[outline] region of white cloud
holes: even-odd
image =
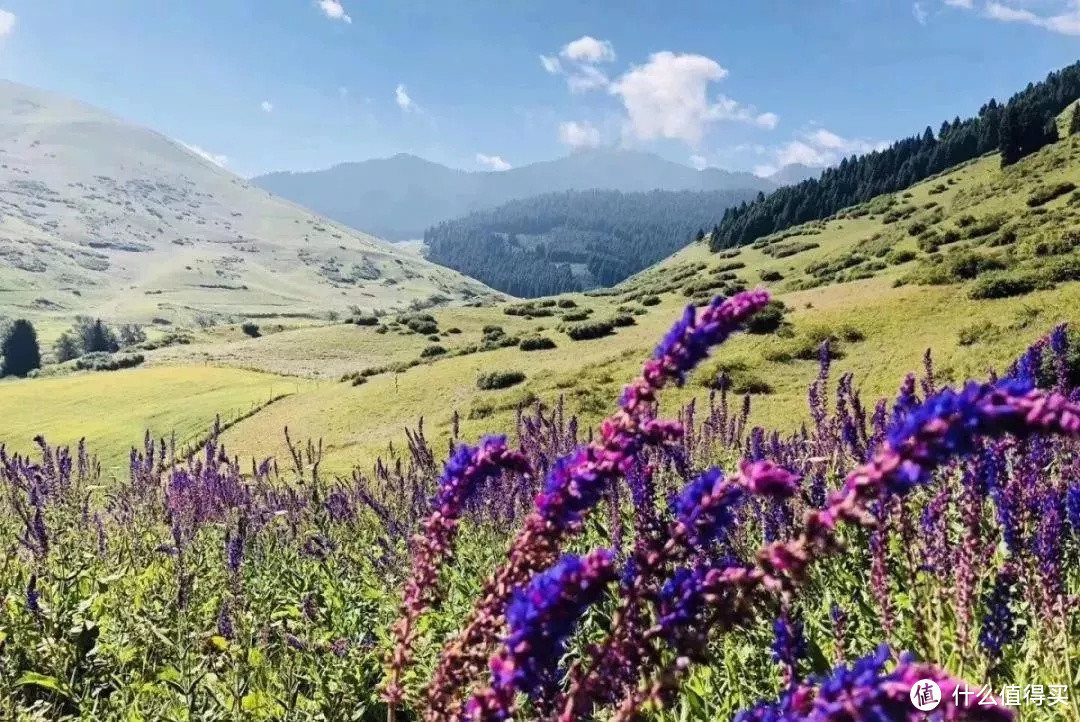
[[[966,9],[973,9],[974,5],[973,0],[944,0],[944,4],[948,6]]]
[[[351,25],[352,19],[346,12],[343,6],[339,0],[318,0],[317,5],[327,18],[334,20],[339,20]]]
[[[814,130],[797,133],[796,138],[773,150],[774,160],[772,164],[773,169],[792,164],[799,164],[816,167],[833,166],[846,156],[863,154],[886,148],[889,144],[884,142],[845,138],[823,128]],[[761,175],[756,169],[755,174]],[[767,167],[763,165],[758,168]]]
[[[645,141],[662,138],[683,140],[694,148],[698,145],[707,127],[713,122],[727,120],[749,123],[765,129],[774,129],[780,121],[775,113],[758,113],[753,109],[723,95],[710,103],[708,96],[709,84],[727,77],[728,71],[713,60],[705,56],[664,51],[652,54],[646,64],[634,67],[609,86],[609,91],[621,98],[627,112],[624,136]]]
[[[476,153],[476,160],[477,162],[495,171],[503,171],[512,168],[511,164],[498,155],[489,156],[482,153]]]
[[[698,170],[702,170],[708,166],[708,162],[705,156],[698,155],[691,155],[690,160],[693,167]]]
[[[554,56],[541,55],[539,56],[542,67],[550,74],[560,74],[562,71],[562,67],[558,58]]]
[[[13,31],[16,21],[16,15],[9,11],[0,9],[0,38],[6,37],[8,35]]]
[[[609,41],[602,41],[586,35],[565,45],[562,49],[560,55],[569,60],[584,63],[594,63],[611,62],[616,58],[613,46]]]
[[[395,101],[400,108],[406,112],[418,110],[416,105],[408,94],[405,85],[399,83],[395,90]]]
[[[183,147],[207,161],[219,167],[223,167],[227,165],[228,159],[226,155],[211,153],[195,145],[186,143],[182,141],[178,141]]]
[[[1019,7],[1015,0],[1007,2],[988,2],[983,13],[988,18],[1002,22],[1025,23],[1064,35],[1080,36],[1080,0],[1052,0],[1053,9],[1042,15],[1024,7]],[[964,0],[949,0],[947,4],[972,9],[972,3],[964,4]]]
[[[263,111],[267,113],[271,113],[274,107],[272,102],[265,100],[260,103],[260,107]]]
[[[928,20],[929,13],[923,6],[922,2],[913,2],[912,11],[915,21],[921,25],[926,25]]]
[[[601,142],[599,130],[589,122],[567,121],[559,124],[559,141],[573,149],[595,147]]]
[[[778,168],[772,165],[766,165],[758,165],[754,167],[753,174],[761,178],[767,178],[777,172]]]

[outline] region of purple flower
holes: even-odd
[[[29,580],[26,591],[26,606],[29,611],[36,616],[41,614],[40,601],[40,594],[37,588],[37,574],[32,574]]]
[[[1075,539],[1080,540],[1080,482],[1075,482],[1067,488],[1066,495],[1066,513],[1071,532]]]
[[[923,679],[932,679],[940,689],[938,712],[942,713],[944,719],[956,719],[958,708],[965,712],[964,719],[988,722],[1002,722],[1013,719],[1012,711],[998,704],[977,705],[978,695],[958,706],[954,701],[952,693],[964,683],[929,665],[917,664],[905,655],[891,672],[885,670],[890,656],[888,647],[881,646],[875,654],[858,660],[851,665],[841,665],[824,677],[815,679],[808,685],[800,685],[786,689],[778,701],[761,703],[736,715],[735,722],[841,722],[872,721],[879,722],[915,722],[926,717],[911,704],[912,688]]]
[[[233,622],[228,602],[223,601],[219,609],[219,613],[217,623],[217,629],[220,636],[230,640],[234,638],[234,629]]]
[[[1015,614],[1012,607],[1017,597],[1016,591],[1017,575],[1009,566],[998,574],[993,586],[985,598],[984,607],[986,611],[978,641],[992,662],[1000,660],[1004,646],[1019,637],[1015,619]]]
[[[499,651],[490,660],[491,686],[474,695],[466,707],[466,717],[476,720],[504,720],[512,716],[514,695],[522,691],[539,702],[553,691],[559,680],[559,663],[566,651],[566,643],[585,610],[600,599],[609,583],[615,579],[614,554],[609,550],[595,550],[585,557],[565,555],[551,568],[536,575],[525,589],[516,589],[506,610],[507,635]]]
[[[793,619],[789,613],[783,613],[774,621],[774,639],[772,647],[773,659],[785,668],[785,674],[790,675],[789,684],[794,678],[794,674],[798,661],[806,656],[807,650],[807,643],[802,622],[797,619]]]
[[[234,533],[226,533],[226,554],[227,568],[231,576],[235,576],[239,573],[244,551],[244,538],[239,529]]]

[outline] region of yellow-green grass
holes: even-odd
[[[7,381],[0,383],[0,435],[9,451],[29,451],[34,445],[33,438],[40,433],[55,445],[74,445],[84,436],[106,469],[123,470],[131,445],[140,444],[145,429],[162,438],[175,434],[178,447],[204,436],[218,414],[224,424],[265,403],[273,396],[303,392],[312,382],[235,369],[205,367],[168,368],[164,367],[81,374],[54,378]]]
[[[231,451],[250,457],[282,452],[285,425],[295,438],[322,438],[325,450],[324,471],[342,473],[357,464],[364,468],[393,441],[400,449],[404,429],[421,417],[438,450],[445,450],[453,411],[460,412],[463,437],[511,432],[517,404],[538,399],[550,405],[564,395],[568,413],[579,413],[585,426],[596,422],[612,410],[619,393],[689,300],[677,283],[630,326],[602,339],[574,342],[559,330],[559,316],[529,319],[505,314],[502,307],[432,309],[441,333],[438,343],[451,351],[480,342],[484,325],[500,325],[509,336],[546,335],[559,345],[553,350],[522,352],[516,347],[443,358],[401,372],[376,375],[359,387],[333,381],[348,372],[412,361],[432,342],[424,336],[346,324],[306,325],[247,340],[234,328],[198,333],[194,344],[147,353],[150,371],[165,374],[213,373],[214,368],[182,369],[174,365],[206,364],[270,371],[325,380],[318,384],[278,380],[278,389],[295,382],[298,392],[239,422],[225,433]],[[621,307],[642,310],[639,298],[671,285],[671,279],[693,270],[682,285],[709,277],[719,265],[737,261],[746,265],[735,272],[745,285],[759,285],[762,271],[779,271],[785,278],[769,285],[789,308],[788,320],[797,339],[819,329],[856,328],[866,339],[840,344],[844,357],[834,362],[834,376],[851,371],[868,407],[880,396],[892,395],[906,372],[921,368],[923,351],[932,347],[940,378],[950,381],[985,376],[990,366],[1000,370],[1028,344],[1060,321],[1080,322],[1080,282],[1059,283],[1055,288],[1001,300],[971,300],[968,284],[922,286],[904,282],[928,253],[919,250],[917,259],[875,270],[872,278],[805,289],[810,264],[839,258],[858,250],[872,257],[874,249],[918,249],[909,225],[918,220],[943,233],[965,215],[1006,214],[1019,237],[1008,252],[1022,255],[1030,239],[1080,228],[1080,209],[1065,195],[1034,210],[1026,202],[1035,187],[1070,179],[1080,185],[1080,139],[1067,139],[1003,171],[996,156],[981,158],[894,195],[893,207],[917,206],[909,218],[887,224],[884,198],[789,232],[787,241],[812,241],[819,246],[785,258],[770,258],[761,248],[743,247],[734,258],[722,258],[696,243],[602,296],[572,295],[579,307],[593,308],[593,319],[609,318]],[[768,383],[772,392],[754,394],[752,423],[792,430],[806,419],[806,388],[818,371],[815,360],[770,361],[777,350],[792,345],[794,339],[743,335],[732,340],[682,388],[664,393],[667,412],[694,397],[704,397],[721,364],[740,366],[737,376]],[[145,422],[135,417],[119,424],[84,422],[101,392],[87,390],[111,377],[106,373],[69,378],[59,397],[69,397],[68,414],[44,413],[29,434],[61,428],[70,440],[81,434],[115,446],[137,441]],[[502,391],[482,391],[476,387],[476,376],[494,370],[524,371],[526,382]],[[198,414],[187,414],[192,436],[226,405],[207,397]],[[159,409],[192,407],[182,391],[156,402]],[[960,331],[981,325],[989,329],[971,345],[960,345]],[[943,254],[966,244],[981,253],[988,248],[964,241],[941,248]],[[0,421],[0,438],[18,438]]]

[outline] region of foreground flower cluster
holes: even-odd
[[[725,390],[664,419],[659,401],[665,385],[682,384],[699,363],[770,299],[757,290],[687,310],[620,398],[616,412],[585,438],[560,405],[520,412],[515,436],[454,443],[442,469],[420,426],[408,435],[408,447],[347,480],[319,477],[319,446],[289,444],[290,469],[269,458],[246,471],[211,437],[199,457],[178,460],[168,443],[149,440],[131,456],[129,481],[108,487],[81,444],[75,455],[40,442],[40,460],[0,453],[5,508],[0,529],[11,541],[0,574],[0,696],[20,718],[287,719],[568,720],[677,714],[700,720],[921,720],[908,695],[918,680],[935,680],[943,694],[939,719],[1007,720],[1017,712],[1001,699],[953,701],[952,689],[1006,681],[1068,684],[1079,648],[1075,562],[1080,556],[1080,409],[1069,381],[1070,338],[1062,327],[1037,342],[1003,377],[954,389],[938,385],[929,353],[923,376],[904,379],[896,399],[865,407],[849,374],[840,378],[830,408],[830,345],[822,344],[820,373],[808,392],[813,427],[787,436],[749,425],[749,396],[735,409]]]

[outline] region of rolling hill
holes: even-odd
[[[604,148],[580,151],[559,159],[531,164],[503,171],[473,172],[452,169],[405,153],[388,158],[340,164],[324,170],[308,172],[278,172],[252,178],[254,184],[344,224],[392,240],[420,239],[426,227],[476,211],[492,208],[512,200],[558,191],[600,189],[636,192],[655,190],[736,191],[769,191],[777,187],[771,182],[748,173],[733,173],[710,167],[699,171],[645,152]]]
[[[0,314],[64,320],[77,313],[90,313],[120,321],[189,323],[196,317],[222,318],[320,315],[354,305],[364,308],[404,307],[411,302],[451,301],[496,295],[481,284],[382,241],[318,217],[255,186],[158,133],[126,123],[92,107],[11,82],[0,82]]]

